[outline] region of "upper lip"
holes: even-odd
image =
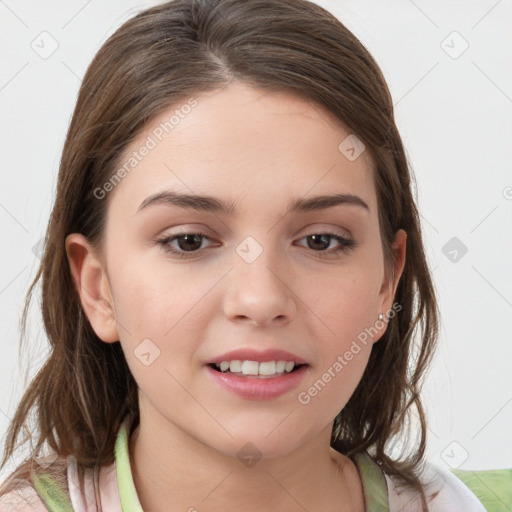
[[[208,362],[208,364],[219,363],[223,361],[245,360],[261,362],[272,361],[282,361],[293,362],[297,364],[308,364],[305,360],[294,354],[277,348],[271,348],[263,350],[259,350],[248,348],[242,348],[230,351],[223,354]]]

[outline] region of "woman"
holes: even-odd
[[[394,120],[390,94],[378,66],[357,39],[336,18],[312,2],[292,0],[177,0],[146,10],[124,24],[99,50],[84,78],[62,156],[55,203],[50,220],[41,268],[34,284],[42,278],[44,323],[52,346],[48,361],[27,390],[10,427],[3,464],[11,455],[30,408],[36,405],[40,432],[35,452],[46,442],[56,455],[43,463],[27,462],[4,484],[0,510],[19,510],[32,504],[35,510],[224,510],[242,506],[247,510],[453,510],[454,503],[472,512],[484,509],[456,477],[423,466],[427,427],[418,390],[434,349],[438,330],[436,300],[424,252],[406,157]],[[419,419],[418,436],[407,445],[407,426],[413,410]],[[399,457],[390,447],[398,441],[405,452]]]

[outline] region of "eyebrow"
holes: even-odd
[[[140,205],[137,213],[150,206],[159,205],[172,205],[187,209],[205,212],[218,213],[223,213],[229,216],[237,216],[236,202],[228,202],[218,198],[207,195],[184,194],[172,191],[165,191],[154,194],[145,199]],[[323,210],[334,207],[338,205],[350,205],[362,207],[370,213],[370,209],[366,202],[358,196],[351,194],[343,194],[339,193],[330,195],[320,195],[302,198],[296,198],[290,201],[288,208],[287,213],[296,212],[306,212]]]

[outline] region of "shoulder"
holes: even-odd
[[[95,468],[87,467],[79,467],[75,458],[71,455],[67,457],[59,457],[51,462],[50,466],[42,466],[21,477],[12,474],[0,487],[4,487],[5,494],[0,495],[0,512],[45,512],[49,510],[60,511],[69,510],[93,512],[103,509],[113,512],[121,512],[121,503],[117,480],[116,466],[115,462]]]
[[[68,459],[63,457],[54,458],[50,456],[34,459],[28,459],[17,468],[1,485],[2,493],[0,497],[0,512],[47,512],[50,508],[48,498],[52,504],[58,499],[65,500],[68,493],[67,479]]]
[[[486,512],[484,507],[478,499],[463,482],[448,470],[427,462],[420,476],[427,499],[429,512]],[[421,501],[418,494],[410,490],[405,490],[395,478],[385,474],[388,488],[390,512],[401,512],[406,510],[412,512],[421,511]]]
[[[25,486],[15,490],[10,491],[0,497],[0,512],[46,512],[48,510],[36,491],[32,486],[27,484]]]

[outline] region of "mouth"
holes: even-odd
[[[215,389],[224,389],[246,400],[258,400],[263,401],[276,399],[290,393],[299,386],[308,373],[309,365],[305,363],[298,363],[290,361],[267,361],[237,360],[229,361],[225,360],[217,363],[207,363],[205,367],[212,380]]]
[[[296,372],[302,367],[309,366],[306,364],[299,364],[292,361],[265,361],[261,362],[248,360],[235,360],[231,361],[223,361],[219,363],[210,363],[208,366],[219,373],[256,379],[263,379],[276,378]]]

